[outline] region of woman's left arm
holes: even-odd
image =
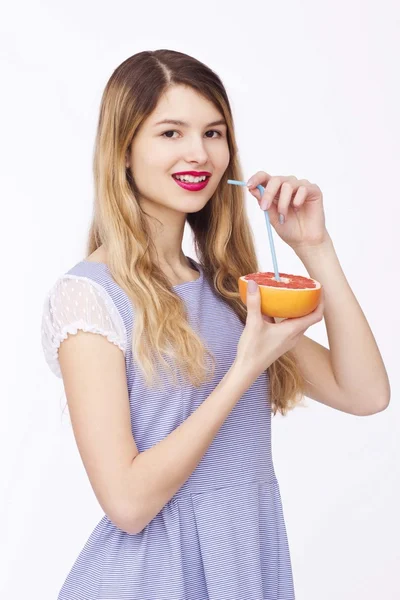
[[[292,248],[303,263],[310,277],[322,283],[324,295],[324,314],[329,342],[329,350],[306,336],[302,337],[295,348],[304,377],[310,384],[308,391],[311,397],[344,411],[360,415],[373,414],[386,408],[390,400],[390,385],[384,364],[370,327],[344,275],[329,234],[326,228],[322,192],[318,185],[305,179],[299,179],[294,176],[274,176],[259,170],[247,183],[250,193],[257,198],[261,208],[268,211],[270,222],[279,236]],[[259,183],[265,188],[262,197],[258,187]]]
[[[325,241],[314,246],[294,249],[297,255],[304,265],[311,278],[315,279],[321,283],[324,289],[324,316],[329,344],[331,365],[336,381],[344,396],[350,398],[360,399],[366,409],[377,412],[386,408],[390,400],[390,386],[388,376],[379,350],[372,332],[361,308],[343,272],[330,236],[327,236]]]

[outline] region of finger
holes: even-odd
[[[250,279],[247,284],[247,294],[246,301],[247,311],[246,324],[259,324],[261,312],[260,308],[261,302],[259,287],[257,283]],[[253,282],[256,286],[255,291],[251,291],[251,285]]]
[[[278,193],[283,182],[281,177],[277,176],[271,178],[266,187],[261,201],[261,208],[264,210],[268,210],[272,203],[275,197],[278,196]]]
[[[249,191],[257,200],[259,204],[260,205],[261,205],[261,201],[262,197],[260,190],[257,188],[253,188],[255,189],[249,189]]]
[[[251,176],[247,182],[247,186],[250,188],[256,188],[256,186],[261,184],[264,188],[266,186],[271,177],[272,176],[263,171],[258,171],[252,176]]]
[[[317,306],[313,311],[304,317],[302,319],[309,323],[307,326],[308,327],[313,324],[322,320],[324,312],[325,303],[324,302],[324,292],[322,288],[321,287],[321,292],[319,304]]]
[[[267,315],[265,315],[261,313],[262,315],[262,319],[266,322],[271,323],[275,323],[274,318],[271,317]]]
[[[319,322],[323,319],[324,305],[323,299],[316,308],[309,314],[302,317],[288,318],[281,322],[278,326],[283,326],[288,328],[289,334],[294,335],[298,335],[303,333],[311,326]]]
[[[294,191],[292,184],[289,182],[284,182],[281,187],[280,195],[277,209],[279,213],[283,215],[285,221],[286,220],[288,211],[292,198]]]
[[[318,311],[323,312],[325,307],[325,294],[324,289],[321,285],[321,291],[320,296],[319,303],[315,310]]]
[[[279,323],[287,319],[284,318],[274,317],[274,319],[275,323]]]
[[[274,202],[276,201],[276,204],[281,206],[280,203],[280,194],[282,194],[282,189],[285,183],[291,185],[291,190],[290,195],[288,198],[288,202],[287,206],[289,206],[292,197],[295,190],[297,190],[299,184],[299,180],[294,176],[280,176],[272,179],[280,180],[280,185],[277,189],[271,185],[271,197],[267,198],[267,202],[265,205],[265,210],[269,210]],[[284,213],[281,213],[287,215],[287,209],[285,212],[285,205],[283,202],[282,207]],[[284,201],[285,195],[282,198]],[[277,212],[281,212],[279,209]]]
[[[313,311],[308,315],[307,315],[309,323],[307,326],[308,327],[316,323],[321,321],[323,319],[324,311],[324,303],[325,302],[321,301],[320,302],[314,311]]]
[[[297,211],[303,205],[307,195],[307,188],[304,186],[300,186],[297,191],[292,204],[294,210]]]

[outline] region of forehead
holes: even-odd
[[[202,126],[211,122],[223,119],[223,115],[213,103],[195,90],[187,86],[180,85],[171,87],[161,96],[157,105],[148,120],[150,125],[154,126],[157,123],[165,119],[179,121],[181,125],[187,126],[196,125]]]

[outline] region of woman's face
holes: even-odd
[[[229,163],[230,158],[227,137],[227,128],[225,124],[210,124],[223,120],[223,116],[212,103],[188,86],[177,85],[170,88],[160,99],[156,108],[141,126],[132,143],[130,155],[127,156],[126,165],[131,167],[132,176],[140,194],[140,204],[154,215],[154,208],[170,209],[185,214],[199,211],[205,206],[213,194]],[[183,171],[207,172],[211,174],[207,185],[199,191],[190,191],[182,188],[171,175]],[[182,121],[187,124],[157,123],[165,119]]]

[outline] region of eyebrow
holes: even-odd
[[[189,123],[188,123],[184,121],[173,119],[165,119],[154,124],[157,126],[163,124],[170,124],[187,127],[189,126]],[[223,125],[227,126],[225,119],[219,119],[208,124],[206,127],[210,127],[219,125]]]

